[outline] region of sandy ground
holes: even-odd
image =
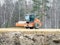
[[[19,28],[0,28],[0,31],[5,31],[3,30],[8,31],[50,31],[48,32],[55,31],[59,31],[60,33],[60,29],[31,29]]]
[[[30,33],[34,34],[32,33],[38,33],[36,34],[43,33],[60,33],[60,29],[29,29],[17,28],[0,28],[0,32],[11,32],[16,31],[17,32],[18,31],[23,32],[28,34]]]

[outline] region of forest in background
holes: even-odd
[[[0,28],[6,28],[11,27],[15,27],[15,23],[19,21],[24,21],[25,19],[24,18],[26,14],[32,13],[36,14],[36,17],[40,19],[42,21],[43,25],[41,28],[60,28],[60,1],[58,0],[0,0]]]

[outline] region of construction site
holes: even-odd
[[[60,1],[58,0],[0,0],[0,45],[60,45]]]

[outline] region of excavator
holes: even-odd
[[[35,15],[31,14],[29,15],[25,15],[25,20],[27,21],[20,21],[16,22],[15,26],[16,24],[16,27],[23,27],[27,29],[39,29],[42,25],[42,23],[38,18],[37,19]]]

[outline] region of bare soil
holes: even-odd
[[[60,45],[60,33],[51,33],[45,34],[43,33],[39,34],[33,33],[35,34],[26,34],[22,32],[19,31],[15,32],[17,31],[13,31],[9,32],[0,32],[0,45]]]

